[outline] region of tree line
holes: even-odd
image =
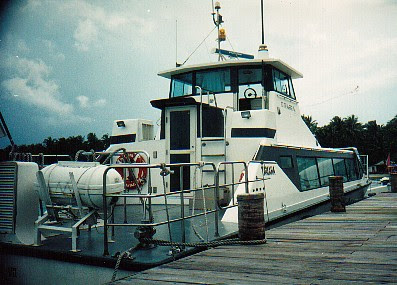
[[[392,161],[397,162],[397,115],[384,125],[379,124],[375,121],[369,121],[366,123],[359,122],[357,117],[353,115],[343,118],[336,116],[327,124],[320,127],[317,122],[311,116],[301,115],[304,121],[315,136],[322,147],[339,148],[353,146],[358,148],[360,154],[365,154],[369,155],[369,163],[372,164],[385,160],[390,153]],[[99,139],[95,133],[89,133],[86,137],[79,135],[66,138],[62,137],[57,139],[50,137],[44,139],[42,143],[26,145],[19,145],[15,151],[22,153],[28,153],[37,154],[41,153],[48,154],[63,154],[70,155],[73,159],[77,151],[82,150],[90,150],[101,151],[106,149],[110,144],[110,136],[106,133]],[[7,160],[12,147],[10,146],[0,150],[0,158],[2,161]]]
[[[380,161],[386,161],[389,153],[392,161],[397,162],[397,115],[389,121],[385,125],[379,124],[375,121],[369,121],[366,123],[361,123],[355,115],[353,115],[343,118],[336,116],[326,125],[319,127],[317,121],[310,116],[302,115],[302,118],[306,124],[315,136],[322,147],[339,148],[353,146],[357,148],[360,154],[364,154],[369,155],[369,165],[374,164]]]
[[[84,150],[89,151],[89,150],[102,151],[108,148],[110,144],[110,136],[107,134],[105,134],[99,139],[95,133],[90,133],[85,137],[80,135],[76,136],[71,136],[66,138],[62,137],[57,139],[50,137],[44,139],[42,143],[33,144],[25,145],[18,145],[14,152],[23,153],[40,154],[38,153],[49,154],[57,154],[70,155],[74,159],[75,154],[80,150]],[[8,146],[0,151],[0,157],[1,161],[8,160],[9,158],[9,154],[11,150],[11,146]]]

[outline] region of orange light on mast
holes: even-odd
[[[225,41],[226,39],[226,32],[224,28],[220,28],[222,29],[219,29],[218,40],[221,41]]]

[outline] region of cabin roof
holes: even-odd
[[[166,78],[171,79],[171,76],[192,71],[194,70],[213,69],[221,67],[242,66],[246,65],[249,66],[260,66],[263,62],[272,66],[280,70],[289,75],[293,79],[301,78],[304,76],[300,72],[289,66],[289,65],[278,59],[269,58],[267,59],[240,60],[232,60],[217,62],[201,64],[185,66],[183,66],[159,72],[158,75]]]

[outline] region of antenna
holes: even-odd
[[[177,18],[176,20],[176,35],[175,42],[176,40],[175,47],[175,57],[176,67],[179,67],[180,66],[177,61],[178,44],[178,35],[177,22]]]
[[[262,45],[266,44],[265,43],[264,38],[264,19],[263,4],[263,0],[261,0],[261,15],[262,31]]]

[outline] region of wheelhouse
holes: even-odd
[[[272,59],[264,60],[252,60],[221,62],[214,64],[201,65],[185,67],[181,67],[160,73],[158,75],[171,79],[170,86],[169,99],[180,97],[195,96],[201,95],[199,89],[194,87],[199,86],[205,95],[229,94],[233,96],[233,100],[238,103],[233,106],[235,110],[239,111],[255,109],[268,109],[268,92],[273,91],[292,100],[296,100],[292,79],[301,78],[301,74],[284,63],[278,60]]]

